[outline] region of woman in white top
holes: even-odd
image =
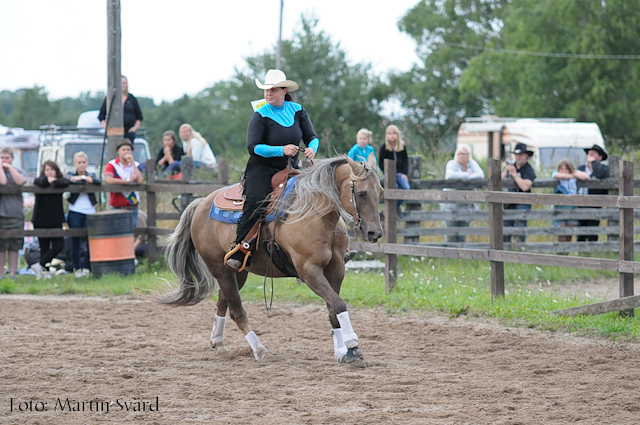
[[[97,203],[95,193],[72,193],[67,200],[70,202],[67,222],[70,228],[84,228],[88,227],[87,215],[96,214],[95,206]],[[71,254],[72,261],[75,272],[75,277],[84,277],[89,275],[90,271],[90,265],[88,245],[88,239],[81,237],[72,237]],[[73,156],[76,173],[69,173],[68,177],[71,184],[88,184],[101,185],[101,181],[95,174],[86,172],[88,161],[88,157],[86,153],[79,151]],[[81,262],[80,255],[84,247],[85,253],[83,260]]]
[[[457,148],[453,159],[447,162],[445,174],[445,179],[480,179],[484,178],[484,172],[475,160],[471,158],[471,149],[469,145],[465,144],[460,144]],[[441,211],[478,211],[478,206],[474,203],[441,203]],[[470,221],[454,220],[445,220],[445,227],[469,227]],[[446,242],[466,242],[466,236],[462,235],[455,235],[449,236],[445,236]],[[453,190],[444,188],[443,190]]]
[[[196,168],[200,168],[204,167],[209,168],[215,168],[217,164],[216,158],[210,146],[201,134],[194,130],[190,124],[184,123],[179,127],[179,134],[182,141],[185,154],[192,157]]]

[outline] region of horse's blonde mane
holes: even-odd
[[[354,221],[354,217],[343,208],[341,201],[341,193],[335,179],[336,168],[349,162],[346,154],[332,158],[318,161],[312,166],[302,170],[289,198],[284,207],[288,223],[298,222],[312,216],[316,217],[325,215],[334,211],[347,223]],[[349,172],[352,179],[357,181],[366,179],[371,172],[376,173],[368,163],[363,163],[363,171],[367,171],[364,176],[355,176],[350,168]]]

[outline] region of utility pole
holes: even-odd
[[[276,68],[277,69],[281,69],[282,44],[282,32],[283,16],[283,12],[284,0],[281,0],[280,17],[279,35],[277,47]]]
[[[108,159],[116,158],[116,147],[119,142],[124,136],[123,112],[121,82],[121,41],[120,0],[107,0],[108,34],[108,79],[107,102],[107,126],[106,130],[108,139]]]

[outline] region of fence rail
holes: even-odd
[[[380,246],[352,243],[350,247],[367,251],[383,252],[386,257],[386,290],[390,291],[397,281],[397,255],[406,255],[491,261],[491,297],[504,296],[504,262],[615,271],[620,274],[619,292],[620,298],[633,296],[633,273],[640,273],[640,262],[634,262],[634,225],[634,208],[640,208],[640,197],[633,196],[634,181],[632,163],[620,160],[619,195],[568,195],[501,192],[500,162],[492,158],[489,162],[488,192],[464,191],[409,190],[389,189],[385,191],[384,213],[385,217],[385,242]],[[508,217],[502,207],[506,203],[618,208],[619,259],[585,258],[523,252],[504,251],[503,236],[511,234],[528,234],[524,231],[503,227],[503,219]],[[423,229],[412,228],[399,231],[396,226],[396,202],[399,198],[432,202],[481,202],[489,204],[488,218],[489,228],[480,228],[483,233],[488,231],[490,240],[488,249],[397,244],[397,236],[404,234],[423,234]],[[395,176],[395,162],[385,159],[385,188],[395,187],[391,176]],[[554,234],[583,234],[585,228],[556,228]],[[609,226],[592,230],[597,233],[608,234],[614,233],[615,227]],[[446,234],[446,229],[429,229],[428,232]],[[570,243],[556,244],[566,251]],[[633,309],[628,309],[623,314],[633,316]],[[543,232],[543,228],[534,228],[532,232]],[[469,232],[475,232],[477,228],[467,228]],[[460,234],[461,228],[453,229]],[[413,212],[408,214],[421,214]]]

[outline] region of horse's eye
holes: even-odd
[[[362,199],[366,198],[367,194],[366,191],[360,191],[358,192],[357,193],[358,197]]]

